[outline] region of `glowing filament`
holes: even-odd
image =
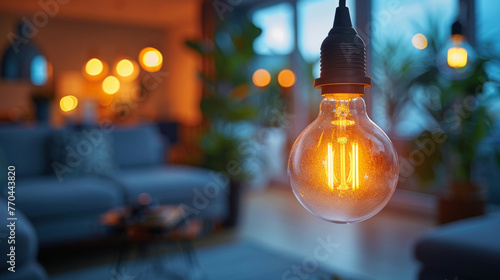
[[[448,65],[453,68],[461,68],[466,66],[467,62],[467,52],[464,48],[458,47],[453,47],[449,49],[448,48],[447,61]]]
[[[351,162],[351,167],[352,189],[354,190],[358,188],[359,188],[359,181],[358,154],[358,144],[356,143],[352,145]]]
[[[333,150],[332,143],[328,143],[328,160],[327,164],[328,174],[328,184],[329,188],[333,190],[334,184],[333,176],[334,172],[334,168],[333,164],[334,160],[333,157]]]
[[[338,190],[344,191],[348,190],[350,184],[353,191],[359,188],[359,160],[358,143],[351,144],[351,152],[346,151],[347,137],[341,137],[336,140],[339,144],[338,157],[338,162],[335,158],[335,152],[333,147],[333,143],[328,142],[327,161],[327,166],[328,186],[332,191],[336,185]],[[339,178],[340,182],[336,179]]]
[[[340,190],[345,190],[347,189],[346,176],[346,156],[345,145],[347,142],[347,138],[345,137],[339,137],[338,141],[340,145],[340,176],[341,182],[339,187],[337,188]]]

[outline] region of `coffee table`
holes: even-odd
[[[167,268],[160,258],[153,257],[154,262],[146,262],[143,274],[147,274],[147,279],[152,279],[151,273],[163,279],[205,279],[199,269],[199,264],[194,250],[192,244],[193,239],[209,233],[213,226],[210,222],[198,217],[186,217],[183,208],[179,205],[165,205],[153,207],[145,205],[138,206],[124,207],[113,209],[105,213],[101,217],[101,224],[108,228],[114,236],[120,239],[120,249],[118,255],[118,261],[115,269],[118,273],[126,269],[124,266],[125,261],[134,254],[140,258],[146,258],[150,257],[147,253],[153,246],[160,243],[164,245],[179,245],[187,260],[187,269],[176,269],[176,271]]]

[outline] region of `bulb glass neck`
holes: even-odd
[[[329,94],[324,94],[324,99],[343,100],[350,100],[356,98],[361,97],[365,94],[361,93],[327,93]]]
[[[363,95],[366,84],[350,83],[346,82],[338,84],[333,84],[323,85],[321,88],[321,95],[340,94],[352,94]]]
[[[326,116],[331,119],[333,113],[333,118],[341,117],[341,114],[345,113],[344,117],[345,117],[354,121],[358,117],[363,116],[366,112],[366,105],[363,98],[361,96],[363,95],[345,94],[328,94],[330,95],[325,95],[320,105],[319,116]]]
[[[465,39],[465,37],[463,35],[459,34],[453,34],[451,38],[452,43],[455,44],[461,44]]]

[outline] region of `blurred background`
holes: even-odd
[[[26,241],[18,245],[18,274],[9,274],[5,261],[0,266],[2,279],[220,279],[468,279],[491,279],[500,272],[494,264],[500,257],[500,208],[499,135],[500,27],[496,18],[500,10],[499,1],[475,0],[347,0],[352,22],[367,46],[367,71],[374,81],[364,96],[369,117],[389,135],[400,156],[400,177],[397,189],[387,208],[368,221],[352,225],[335,225],[320,221],[303,209],[291,192],[286,173],[288,154],[296,137],[317,115],[322,95],[313,85],[320,72],[319,49],[332,25],[337,0],[262,1],[258,0],[150,0],[140,1],[24,0],[0,2],[0,166],[16,166],[16,198],[20,219],[17,234]],[[6,202],[14,194],[5,188],[0,191]]]

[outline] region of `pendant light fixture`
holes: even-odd
[[[298,136],[291,150],[288,165],[288,175],[293,192],[301,204],[310,212],[318,217],[331,222],[345,224],[366,220],[380,211],[388,202],[396,187],[399,171],[398,156],[389,138],[375,123],[368,118],[363,97],[365,87],[371,86],[371,78],[366,76],[366,46],[352,26],[349,11],[344,0],[340,0],[336,12],[333,26],[321,47],[321,68],[320,77],[315,80],[315,87],[320,88],[323,96],[318,117]]]
[[[458,20],[452,24],[450,37],[439,52],[436,61],[439,71],[447,78],[454,80],[460,80],[468,78],[472,73],[476,65],[476,54],[473,47],[468,42],[464,35],[462,23]]]

